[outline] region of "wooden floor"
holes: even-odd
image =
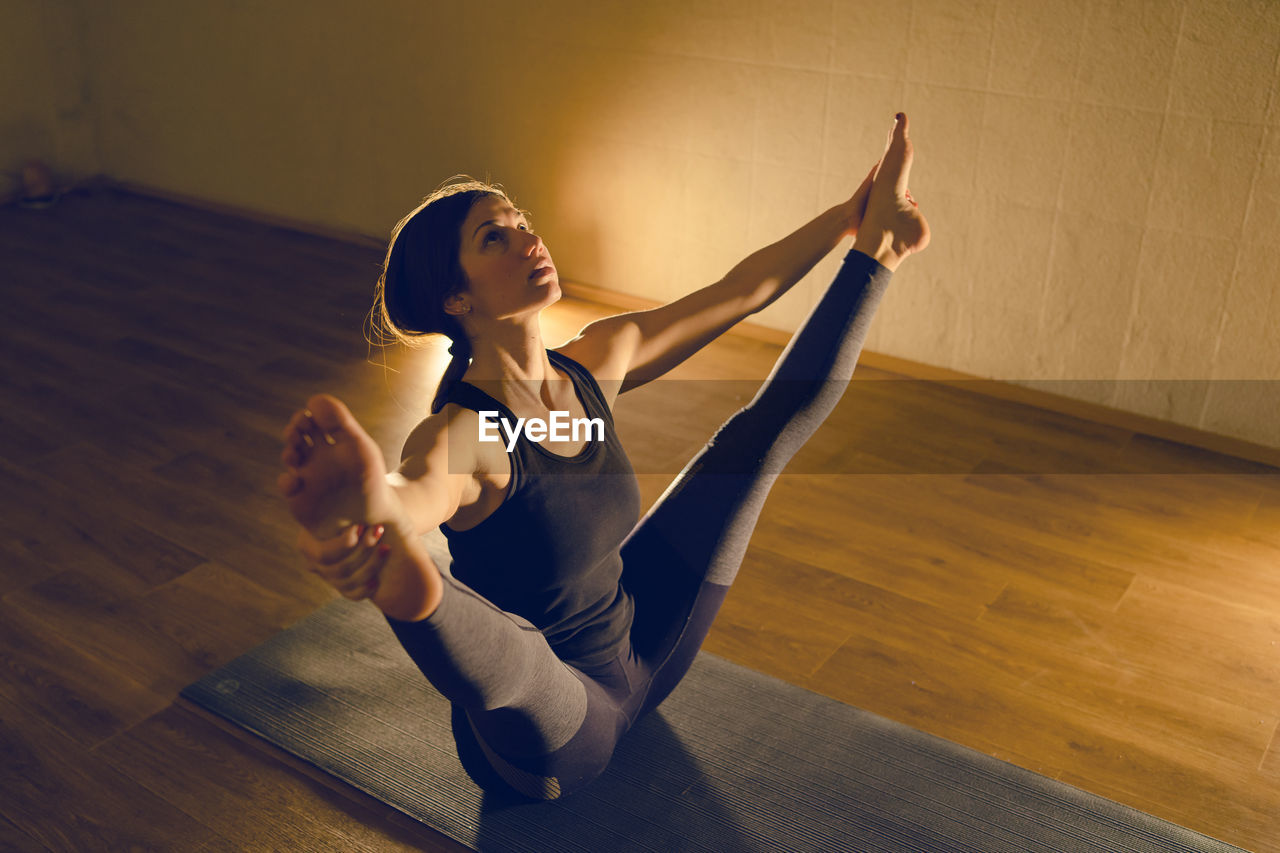
[[[179,689],[331,600],[331,592],[299,567],[290,520],[274,494],[278,431],[293,408],[316,390],[343,396],[391,457],[427,407],[440,353],[371,355],[360,331],[381,252],[114,191],[69,196],[47,212],[0,208],[0,278],[4,283],[0,398],[0,848],[17,850],[456,849],[433,833],[176,699]],[[863,367],[838,410],[775,487],[743,569],[706,648],[737,662],[1256,851],[1280,849],[1280,470],[1123,430]],[[641,390],[619,399],[618,419],[650,502],[687,457],[767,371],[778,347],[729,337],[697,356],[654,397]],[[562,339],[603,308],[566,301],[548,319],[548,339]]]

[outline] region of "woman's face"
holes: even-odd
[[[525,217],[505,199],[497,196],[484,196],[475,203],[461,229],[460,263],[469,285],[466,293],[472,308],[479,316],[500,319],[538,310],[554,303],[561,295],[558,275],[545,244],[530,229]]]

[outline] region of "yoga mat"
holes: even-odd
[[[474,849],[507,853],[620,853],[624,851],[860,851],[1217,851],[1238,850],[1200,834],[704,653],[674,694],[624,738],[607,773],[578,794],[546,804],[487,796],[465,775],[454,752],[448,703],[422,678],[374,606],[338,600],[184,690],[182,695]]]

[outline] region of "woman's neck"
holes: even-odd
[[[483,332],[472,337],[472,361],[463,378],[501,400],[511,408],[517,408],[514,404],[539,402],[550,408],[560,397],[547,383],[560,378],[550,363],[541,334],[540,327],[535,318],[533,323],[508,326]]]

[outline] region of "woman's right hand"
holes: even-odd
[[[356,601],[371,597],[378,589],[381,570],[386,564],[390,549],[379,543],[385,531],[384,525],[352,525],[336,537],[323,540],[316,539],[306,528],[300,528],[297,543],[299,549],[309,564],[308,568],[348,599]]]

